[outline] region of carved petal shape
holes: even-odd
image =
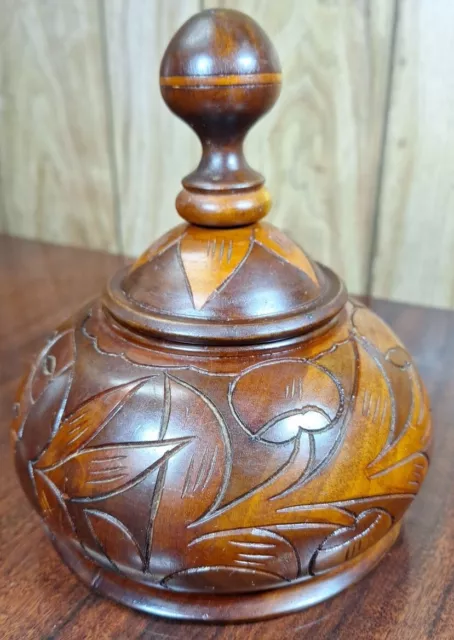
[[[232,408],[239,421],[251,434],[273,442],[282,442],[296,436],[298,430],[317,431],[327,427],[341,411],[341,393],[337,383],[324,369],[316,364],[295,360],[282,360],[249,368],[242,373],[232,385],[231,394],[231,402]],[[263,393],[254,395],[254,402],[251,402],[251,391],[261,387]]]
[[[158,256],[175,244],[184,233],[188,226],[185,222],[173,228],[153,243],[136,261],[131,267],[130,272],[131,273],[140,267]]]
[[[180,242],[180,255],[192,295],[194,306],[198,310],[202,308],[215,291],[232,277],[246,258],[252,244],[252,240],[250,228],[246,227],[235,229],[229,229],[217,231],[194,227],[190,227]]]
[[[311,432],[321,431],[329,426],[331,422],[331,418],[322,410],[317,408],[307,408],[275,422],[261,435],[261,439],[267,442],[280,443],[294,439],[298,434],[300,430]]]
[[[61,495],[58,490],[44,473],[37,471],[34,475],[35,485],[42,516],[46,522],[55,534],[65,537],[74,535],[74,527],[65,503]]]
[[[399,346],[389,349],[386,355],[386,359],[390,362],[395,366],[402,369],[407,369],[411,365],[412,361],[410,356],[406,350]]]
[[[354,558],[372,546],[382,538],[392,525],[392,518],[387,512],[379,509],[370,509],[359,514],[354,525],[339,529],[328,536],[315,555],[312,567],[313,573],[318,574],[323,573]]]
[[[124,405],[128,398],[141,386],[147,381],[142,379],[116,387],[90,399],[79,407],[75,412],[65,418],[55,436],[41,457],[36,466],[43,469],[56,464],[64,458],[66,458],[86,445],[109,421]]]
[[[109,561],[120,571],[132,568],[142,572],[143,569],[143,561],[137,544],[128,530],[123,523],[108,513],[92,509],[86,509],[85,512],[90,529],[97,543],[101,548]]]
[[[220,558],[222,564],[245,569],[262,571],[279,575],[282,580],[292,580],[298,578],[299,568],[298,558],[292,545],[284,538],[276,533],[259,528],[246,528],[217,532],[202,536],[190,543],[188,547],[194,547],[195,554],[190,555],[200,564],[209,565],[214,564],[214,560],[219,564]]]
[[[167,441],[147,442],[130,445],[117,445],[83,449],[81,453],[75,455],[54,467],[44,470],[53,483],[59,488],[65,498],[77,502],[101,500],[132,487],[143,479],[145,475],[164,462],[186,445],[190,439],[185,438],[174,441]]]
[[[315,285],[320,286],[312,263],[302,249],[288,238],[283,232],[271,225],[264,223],[260,223],[255,230],[255,235],[256,241],[266,248],[302,271],[310,278]]]

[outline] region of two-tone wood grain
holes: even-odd
[[[189,639],[217,637],[226,640],[285,637],[290,639],[361,638],[400,640],[450,639],[454,613],[450,596],[454,569],[452,556],[453,468],[454,443],[450,423],[453,406],[449,380],[445,373],[453,368],[454,352],[451,337],[454,330],[453,313],[371,300],[367,303],[398,333],[414,356],[433,401],[433,417],[436,435],[431,470],[404,523],[403,533],[391,551],[370,575],[332,600],[306,611],[262,623],[206,626],[180,623],[143,615],[90,593],[49,549],[45,534],[15,478],[8,442],[8,428],[15,389],[25,362],[52,331],[55,321],[71,313],[101,287],[108,274],[120,266],[119,259],[100,253],[57,247],[0,237],[0,356],[1,360],[0,393],[0,457],[4,476],[0,488],[0,518],[2,525],[0,540],[0,587],[2,636],[8,640],[39,637],[55,639],[78,640],[89,636],[143,638],[168,636]]]
[[[366,293],[371,253],[383,130],[386,120],[386,97],[388,88],[395,2],[391,0],[380,2],[320,2],[316,0],[239,0],[204,0],[204,8],[219,7],[246,11],[260,23],[270,36],[278,49],[284,73],[281,96],[275,107],[259,126],[252,131],[246,143],[247,154],[252,164],[265,174],[274,204],[270,213],[270,221],[286,230],[316,258],[339,273],[353,293]]]

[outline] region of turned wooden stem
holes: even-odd
[[[195,131],[202,143],[202,157],[197,169],[183,179],[183,189],[177,197],[177,210],[183,218],[195,224],[211,227],[235,227],[253,223],[266,215],[271,205],[271,198],[263,185],[264,177],[248,165],[243,153],[243,142],[250,128],[273,106],[279,95],[281,86],[281,71],[277,53],[265,32],[250,18],[239,12],[230,10],[209,10],[196,15],[179,30],[171,41],[163,57],[160,73],[161,92],[168,107]]]

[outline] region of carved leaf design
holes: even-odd
[[[428,470],[428,460],[425,454],[421,453],[415,453],[408,457],[398,461],[391,465],[384,468],[380,468],[380,464],[370,466],[368,470],[370,474],[369,477],[377,482],[384,493],[398,490],[401,492],[416,493],[419,489],[423,481]]]
[[[408,427],[411,420],[415,389],[411,357],[405,349],[399,345],[397,338],[381,320],[372,315],[369,310],[362,308],[357,308],[352,317],[353,325],[380,368],[389,388],[393,417],[388,442],[388,447],[398,440]],[[373,403],[370,396],[365,411],[376,419],[376,415],[381,415],[385,409],[384,402],[380,405],[380,399]]]
[[[171,399],[168,422],[165,439],[183,437],[193,440],[186,450],[184,460],[180,460],[178,478],[174,479],[173,488],[179,496],[179,508],[183,514],[193,519],[203,514],[220,495],[220,491],[228,476],[226,465],[229,454],[229,443],[227,431],[220,414],[208,398],[198,390],[185,382],[168,375],[168,389],[167,394]]]
[[[314,574],[324,573],[345,562],[351,560],[372,546],[382,538],[392,525],[392,519],[389,513],[381,509],[370,509],[359,514],[354,525],[341,528],[329,535],[315,554],[312,565],[312,570]]]
[[[274,253],[302,271],[311,279],[314,284],[318,287],[319,283],[312,263],[302,249],[292,241],[281,231],[275,227],[266,223],[262,223],[256,226],[255,233],[255,240],[270,251]]]
[[[390,444],[398,440],[408,427],[412,417],[412,410],[414,402],[414,386],[411,361],[410,357],[406,351],[399,347],[394,347],[386,353],[384,358],[380,358],[388,381],[393,394],[395,415],[394,422],[390,436]],[[402,366],[402,362],[407,363]]]
[[[37,360],[32,373],[30,391],[33,401],[36,401],[49,383],[56,377],[65,371],[70,366],[74,363],[75,355],[75,350],[74,333],[72,329],[68,329],[62,333],[58,334],[49,341]]]
[[[107,558],[118,570],[123,571],[133,569],[143,571],[143,560],[138,545],[125,525],[116,518],[105,512],[92,509],[85,509],[85,513],[89,526],[91,532],[95,540]]]
[[[410,424],[418,419],[417,414],[422,402],[422,390],[410,356],[406,350],[401,346],[397,338],[387,325],[365,308],[356,308],[352,316],[352,324],[360,341],[379,370],[386,384],[388,398],[373,397],[366,391],[367,398],[363,408],[363,414],[370,417],[374,422],[382,420],[389,413],[389,430],[386,442],[371,466],[376,470],[378,462],[385,462],[384,458],[388,459],[388,464],[392,464],[396,461],[394,457],[395,448],[408,431]]]
[[[67,370],[51,380],[43,392],[31,406],[24,422],[21,438],[19,444],[23,455],[27,461],[33,461],[42,453],[57,430],[64,412],[69,394],[72,381],[72,370]]]
[[[79,407],[76,411],[63,420],[58,431],[37,463],[36,467],[43,469],[54,465],[60,461],[63,455],[66,458],[83,447],[94,438],[116,413],[121,410],[128,398],[149,379],[138,380],[116,387],[90,399]]]
[[[284,538],[278,534],[261,528],[245,528],[211,533],[200,537],[194,540],[188,545],[194,552],[189,556],[192,561],[207,566],[215,564],[229,565],[233,569],[237,568],[263,571],[280,577],[282,581],[296,579],[299,574],[299,566],[298,557],[292,545]]]
[[[74,363],[75,353],[75,347],[73,330],[69,329],[61,333],[54,335],[46,344],[31,367],[27,375],[22,379],[13,409],[13,421],[11,427],[11,433],[14,440],[21,439],[25,431],[26,423],[29,419],[31,410],[37,401],[41,399],[43,393],[51,383],[63,376]],[[53,425],[49,423],[49,419],[44,419],[49,428],[43,434],[43,428],[39,429],[39,433],[28,434],[36,444],[39,439],[43,447],[52,430]],[[59,396],[56,390],[62,386],[54,383],[50,398],[46,398],[49,405],[55,396]],[[36,452],[29,455],[32,459],[38,452],[40,446],[35,446]],[[65,378],[69,380],[69,373]],[[34,427],[30,428],[35,431]]]
[[[136,485],[150,472],[188,444],[190,438],[182,438],[174,441],[161,441],[87,448],[58,464],[54,466],[44,470],[48,477],[59,489],[65,498],[75,502],[101,500]]]
[[[252,245],[252,240],[250,228],[246,227],[235,229],[218,230],[215,235],[212,230],[194,227],[190,227],[180,242],[179,248],[182,262],[191,291],[195,309],[199,310],[204,306],[213,293],[232,277],[246,258]]]
[[[154,495],[150,517],[152,524],[152,537],[149,542],[150,572],[163,577],[169,573],[169,558],[174,556],[172,549],[173,542],[177,537],[182,545],[191,538],[190,526],[197,520],[216,507],[221,499],[230,476],[230,444],[228,434],[221,415],[208,397],[188,383],[167,374],[165,396],[168,415],[167,425],[163,434],[163,442],[169,442],[169,438],[188,438],[192,440],[182,454],[174,457],[160,469],[161,476],[158,480],[158,489]],[[154,548],[159,549],[159,553],[153,554]],[[178,521],[173,517],[178,511]]]
[[[58,535],[66,536],[74,535],[74,527],[65,503],[60,493],[53,483],[40,471],[34,472],[34,478],[38,500],[42,515],[45,521],[51,528],[54,533]]]

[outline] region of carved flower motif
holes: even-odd
[[[339,385],[331,373],[319,365],[301,360],[282,360],[246,369],[231,386],[230,395],[231,408],[241,426],[254,437],[272,443],[281,443],[294,439],[300,431],[311,432],[319,432],[330,428],[342,411],[342,394]]]

